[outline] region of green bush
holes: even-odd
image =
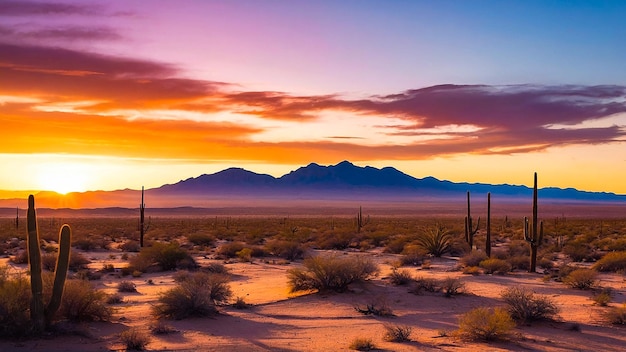
[[[626,251],[621,251],[619,252],[612,252],[607,254],[600,259],[594,264],[593,268],[599,271],[604,272],[622,272],[626,271]]]
[[[218,274],[199,272],[195,272],[180,280],[175,287],[164,292],[159,295],[158,302],[153,308],[153,314],[158,318],[174,319],[178,320],[190,317],[202,317],[215,315],[217,312],[216,304],[224,303],[233,295],[228,284],[229,280],[226,276]]]
[[[574,270],[564,277],[562,281],[569,286],[573,288],[585,290],[591,288],[595,285],[597,277],[597,273],[594,269],[580,268]]]
[[[313,290],[342,292],[346,290],[348,285],[356,281],[364,280],[374,275],[378,274],[378,267],[370,258],[363,256],[320,255],[306,258],[303,263],[304,268],[293,268],[288,271],[288,275],[289,285],[292,292]]]
[[[503,291],[501,295],[504,300],[508,305],[508,311],[513,319],[526,323],[537,320],[551,320],[558,312],[558,308],[553,300],[546,296],[536,295],[528,289],[516,287],[512,287]]]
[[[484,269],[486,274],[505,274],[511,271],[512,267],[507,261],[501,259],[493,258],[489,258],[479,262],[479,266]]]
[[[507,338],[510,334],[512,329],[515,327],[515,323],[507,310],[503,308],[498,307],[491,309],[484,307],[479,307],[469,311],[462,316],[459,321],[459,328],[458,332],[461,337],[468,340],[477,341],[477,340],[488,341]]]

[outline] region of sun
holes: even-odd
[[[52,191],[62,194],[66,194],[72,192],[81,192],[86,190],[87,178],[87,174],[83,165],[72,163],[49,163],[51,164],[42,165],[41,171],[38,177],[39,190]]]

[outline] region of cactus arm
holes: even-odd
[[[537,246],[538,246],[542,243],[543,239],[544,232],[543,229],[543,221],[541,221],[540,224],[540,228],[539,237],[537,242]]]
[[[71,245],[71,227],[65,223],[60,230],[59,235],[59,251],[56,264],[55,275],[51,299],[46,309],[46,323],[49,324],[52,320],[60,305],[69,266],[69,262]]]
[[[30,315],[34,326],[35,332],[41,332],[45,330],[44,310],[42,273],[39,234],[37,224],[36,212],[34,204],[34,196],[29,194],[28,202],[27,221],[28,237],[27,235],[28,251],[29,265],[31,284],[31,289],[32,295],[30,305]]]
[[[524,217],[524,239],[529,242],[531,241],[531,240],[528,233],[529,227],[529,222],[527,217]]]

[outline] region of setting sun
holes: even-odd
[[[61,163],[53,164],[42,164],[38,178],[38,182],[41,190],[53,191],[62,194],[66,194],[72,192],[80,192],[86,190],[88,176],[84,166],[76,164],[65,164]]]

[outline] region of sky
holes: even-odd
[[[626,1],[546,1],[478,0],[470,1],[268,0],[34,1],[0,0],[0,189],[72,191],[150,188],[234,166],[277,176],[313,162],[326,166],[348,160],[359,166],[393,167],[418,178],[430,176],[449,181],[532,185],[534,171],[539,174],[539,185],[626,194],[626,44]]]

